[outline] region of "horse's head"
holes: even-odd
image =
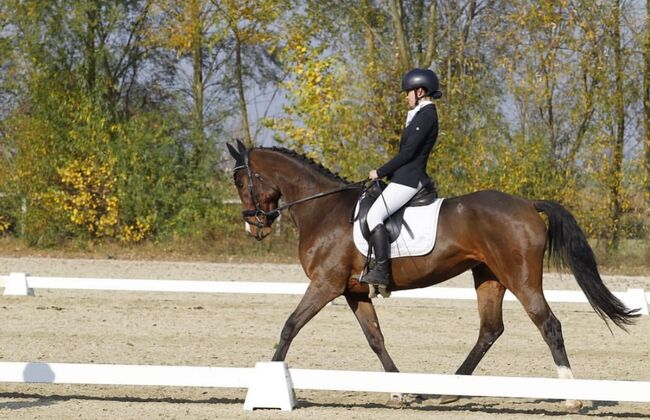
[[[242,214],[247,232],[258,240],[262,240],[272,232],[272,224],[279,214],[276,210],[281,194],[263,175],[263,168],[254,168],[247,149],[241,141],[237,140],[237,148],[227,144],[230,153],[236,162],[233,176],[243,208]]]

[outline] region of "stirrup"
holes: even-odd
[[[373,284],[369,283],[369,293],[368,295],[370,299],[376,298],[379,293],[383,298],[389,298],[391,294],[391,291],[387,289],[387,285],[381,285]]]

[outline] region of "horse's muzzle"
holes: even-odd
[[[262,240],[266,237],[272,232],[272,228],[269,226],[260,227],[253,225],[247,223],[247,228],[246,230],[248,234],[249,235],[253,237],[258,241]]]
[[[260,241],[264,239],[266,237],[272,232],[272,228],[270,227],[265,227],[261,229],[257,229],[257,235],[255,236],[256,240]]]

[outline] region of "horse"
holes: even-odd
[[[549,347],[559,378],[572,379],[573,375],[565,348],[561,324],[551,310],[543,294],[542,281],[545,252],[560,266],[569,268],[592,307],[609,327],[608,320],[623,329],[634,322],[638,310],[628,308],[608,290],[601,279],[592,249],[573,215],[558,202],[526,199],[493,190],[483,190],[464,195],[444,199],[441,206],[435,246],[428,255],[410,258],[397,258],[392,261],[392,281],[388,287],[392,291],[427,287],[443,282],[468,270],[472,271],[480,321],[477,341],[457,371],[457,375],[471,375],[485,354],[504,331],[502,303],[507,289],[517,298]],[[351,215],[361,192],[361,185],[351,183],[303,155],[284,148],[246,148],[239,140],[236,148],[228,143],[228,149],[236,162],[233,175],[243,209],[242,213],[247,232],[260,241],[271,233],[274,220],[283,210],[287,210],[296,226],[299,238],[299,260],[310,282],[300,302],[285,322],[272,361],[284,361],[292,341],[301,329],[328,303],[339,296],[344,296],[367,340],[386,372],[399,372],[387,350],[367,284],[358,281],[367,259],[354,246]],[[574,411],[582,406],[580,401],[566,401],[566,409]],[[458,396],[441,396],[441,403],[456,401]],[[540,213],[546,214],[548,228]],[[287,203],[280,207],[281,198]]]

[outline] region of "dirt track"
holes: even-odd
[[[299,296],[225,295],[162,293],[53,291],[38,289],[35,298],[1,297],[0,310],[4,321],[0,341],[0,360],[10,361],[227,366],[245,367],[270,358],[285,319],[298,303]],[[192,388],[2,384],[0,390],[0,418],[22,419],[41,418],[259,418],[394,418],[407,419],[436,417],[469,419],[490,417],[517,418],[564,415],[563,403],[523,399],[467,398],[443,407],[433,399],[399,409],[386,407],[386,394],[343,392],[297,391],[298,408],[290,413],[271,410],[243,411],[244,390]],[[431,300],[391,299],[376,304],[389,351],[402,372],[453,373],[476,340],[478,319],[474,303]],[[577,378],[650,381],[650,317],[645,317],[627,333],[615,329],[613,337],[603,322],[583,304],[551,304],[563,327],[568,352]],[[291,265],[241,265],[101,260],[0,259],[0,276],[16,270],[36,275],[92,277],[268,281],[306,281],[300,267]],[[361,370],[381,370],[381,365],[369,348],[353,316],[342,300],[324,309],[296,338],[287,358],[290,367]],[[505,303],[506,331],[476,370],[478,375],[497,375],[555,377],[556,373],[548,349],[518,303]],[[586,402],[582,412],[571,418],[615,417],[650,418],[650,404]],[[612,290],[620,291],[632,286],[650,289],[650,278],[617,277],[605,279]],[[546,289],[577,289],[570,276],[545,278]],[[471,287],[471,280],[463,276],[442,285]]]

